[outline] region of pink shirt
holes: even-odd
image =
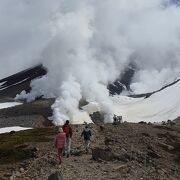
[[[64,148],[66,141],[66,134],[63,132],[59,133],[58,133],[55,138],[55,147],[59,149],[60,148]]]

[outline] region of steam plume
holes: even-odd
[[[7,18],[3,26],[5,28],[0,30],[0,37],[4,37],[5,47],[1,43],[1,64],[7,65],[8,72],[16,71],[28,65],[41,62],[48,68],[48,72],[47,76],[32,82],[32,93],[24,95],[30,100],[34,100],[37,95],[43,95],[46,97],[56,97],[56,102],[52,107],[54,111],[54,122],[61,125],[67,118],[71,119],[73,115],[79,113],[78,106],[79,101],[82,97],[88,101],[94,101],[98,102],[101,108],[102,112],[106,113],[106,121],[110,121],[113,114],[112,103],[107,88],[108,83],[114,81],[121,73],[130,62],[134,62],[138,67],[138,71],[133,79],[132,90],[136,93],[140,93],[156,89],[180,76],[179,68],[180,66],[180,30],[180,9],[178,5],[179,1],[159,0],[116,0],[112,1],[108,0],[79,0],[75,1],[71,0],[54,0],[50,1],[46,0],[32,1],[17,0],[13,1],[7,0],[1,2],[0,8],[9,11],[1,11],[0,17],[5,17]],[[8,74],[1,71],[1,77]],[[9,22],[14,22],[11,29]],[[11,62],[15,59],[15,63]]]

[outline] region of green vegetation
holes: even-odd
[[[13,132],[2,134],[0,134],[0,164],[10,163],[15,162],[34,157],[37,149],[32,146],[29,146],[29,144],[34,144],[38,142],[48,142],[53,140],[53,136],[54,136],[56,132],[55,129],[51,128],[36,128],[38,129],[33,129],[17,132]]]

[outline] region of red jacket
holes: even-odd
[[[64,124],[63,126],[63,130],[65,134],[66,132],[66,138],[69,138],[70,137],[71,139],[72,135],[72,129],[70,125],[68,124]]]
[[[65,147],[66,139],[66,134],[63,132],[59,133],[58,133],[55,138],[55,147],[59,149],[60,148],[64,148]]]

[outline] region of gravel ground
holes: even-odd
[[[137,180],[141,179],[146,180],[170,180],[168,179],[176,180],[180,179],[180,128],[178,127],[157,126],[144,124],[136,124],[127,123],[115,126],[111,124],[101,125],[103,126],[92,125],[93,137],[91,147],[94,153],[98,149],[100,149],[100,153],[95,161],[92,157],[92,153],[86,154],[84,148],[82,140],[80,136],[82,130],[84,126],[82,125],[73,125],[73,136],[72,145],[73,155],[68,158],[64,157],[64,161],[62,167],[59,167],[56,160],[56,151],[53,146],[53,136],[52,141],[43,143],[34,143],[33,145],[38,149],[37,153],[37,157],[19,163],[6,165],[0,165],[0,179],[9,179],[14,176],[16,180],[34,179],[35,180],[46,180],[50,174],[57,171],[61,172],[64,180],[72,180],[76,179],[81,180],[91,180],[89,179],[103,180],[118,179]],[[108,156],[109,160],[105,160]],[[113,154],[114,156],[109,156]]]

